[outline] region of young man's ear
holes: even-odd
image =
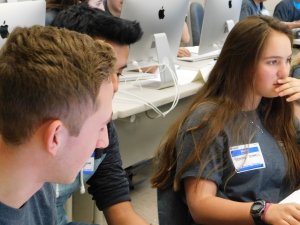
[[[46,131],[44,137],[44,141],[46,149],[49,153],[53,155],[53,156],[57,154],[58,151],[61,146],[63,141],[64,133],[65,128],[60,120],[53,120],[55,121],[51,121],[47,126]]]

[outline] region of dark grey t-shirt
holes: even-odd
[[[237,141],[233,141],[230,129],[227,125],[224,130],[209,147],[206,156],[211,159],[205,168],[201,177],[214,181],[218,187],[217,196],[227,199],[242,202],[247,202],[254,201],[258,199],[264,199],[270,202],[278,202],[288,195],[290,191],[289,187],[283,184],[286,171],[286,166],[283,154],[281,153],[279,142],[273,138],[267,130],[265,130],[255,111],[241,114],[236,119],[242,121],[243,117],[250,118],[245,123],[247,128],[244,137],[248,137],[249,142],[245,143]],[[180,146],[182,146],[182,151],[179,155],[177,166],[177,170],[181,167],[194,148],[194,144],[193,140],[197,141],[201,139],[201,135],[205,132],[205,128],[196,130],[192,133],[186,129],[198,126],[200,121],[206,113],[210,112],[212,107],[210,104],[197,108],[183,125],[177,139],[176,148],[179,153]],[[253,143],[259,146],[265,163],[265,168],[255,169],[250,169],[243,172],[237,173],[233,163],[233,159],[230,152],[230,147]],[[183,174],[181,178],[182,180],[187,177],[198,177],[199,169],[199,163],[187,169]],[[212,170],[219,165],[225,169],[212,173]],[[254,131],[253,138],[249,138]],[[227,178],[233,174],[229,181]],[[195,144],[201,145],[201,141]]]
[[[55,225],[55,199],[54,191],[52,185],[47,183],[34,195],[19,209],[12,208],[5,205],[0,202],[0,224],[3,225]]]

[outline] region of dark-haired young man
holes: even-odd
[[[89,185],[88,191],[93,197],[98,208],[103,211],[109,225],[140,225],[147,224],[133,209],[130,202],[129,189],[129,183],[125,172],[122,166],[117,135],[113,122],[108,123],[109,145],[106,149],[96,149],[93,156],[89,160],[90,165],[93,164],[92,168],[87,166],[83,170],[81,174],[78,174],[77,180],[71,185],[56,185],[57,197],[58,225],[64,225],[68,222],[64,208],[65,203],[75,190],[78,190],[85,182]],[[103,40],[112,45],[115,50],[117,59],[113,82],[115,92],[118,88],[118,76],[126,66],[129,50],[129,45],[139,40],[142,35],[141,29],[138,23],[121,19],[120,18],[111,16],[100,10],[91,8],[85,4],[72,6],[65,10],[60,12],[52,23],[53,26],[62,27],[82,33],[87,34],[95,39]]]

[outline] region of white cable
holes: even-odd
[[[80,172],[80,193],[83,194],[85,193],[85,190],[83,176],[83,168]]]
[[[156,118],[161,116],[164,117],[174,109],[178,103],[180,97],[179,92],[178,83],[178,79],[176,74],[171,68],[169,65],[170,64],[162,63],[164,64],[160,64],[156,65],[159,66],[161,70],[160,69],[160,73],[164,72],[167,68],[170,72],[174,83],[175,93],[174,99],[170,108],[167,110],[163,112],[157,107],[152,103],[141,97],[132,93],[125,91],[120,91],[118,92],[123,93],[134,97],[136,99],[133,99],[117,97],[117,99],[141,102],[145,104],[155,111],[158,115]],[[134,82],[138,82],[140,88],[141,92],[143,89],[141,83],[137,81],[139,81],[141,77],[142,76],[138,76],[136,80]],[[142,70],[137,61],[134,61],[134,65],[137,66],[139,73],[140,71],[141,74]],[[163,68],[160,67],[164,66],[163,67]]]
[[[140,102],[148,106],[158,114],[162,116],[164,116],[161,111],[162,110],[160,110],[154,105],[150,102],[149,102],[146,100],[142,98],[137,95],[132,94],[128,92],[119,91],[119,92],[130,95],[136,98],[137,99],[125,98],[117,97],[117,99],[123,100],[127,101]]]
[[[56,198],[60,197],[59,196],[59,184],[55,184],[55,190]]]

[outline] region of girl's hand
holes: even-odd
[[[300,79],[295,78],[291,77],[288,77],[284,79],[279,79],[277,83],[282,84],[277,88],[275,90],[279,95],[281,97],[287,96],[287,99],[285,99],[289,102],[295,101],[299,99],[300,99]]]
[[[277,225],[299,225],[300,223],[300,204],[294,203],[287,203],[285,204],[271,204],[268,210],[264,216],[264,222],[268,224]]]

